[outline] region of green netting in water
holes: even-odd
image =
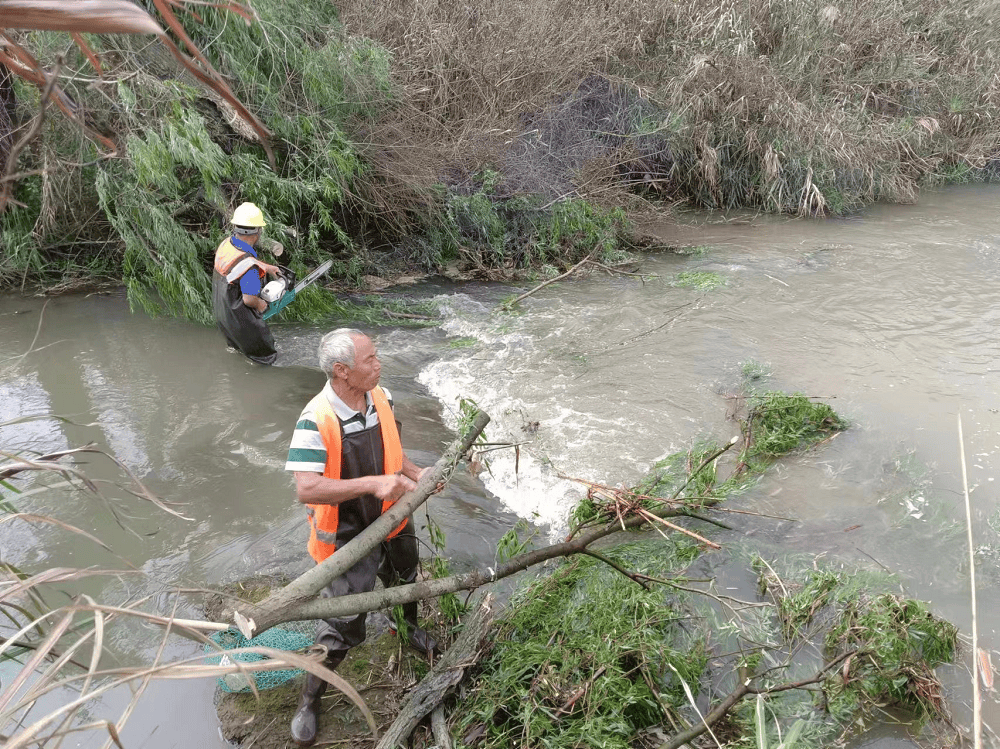
[[[313,635],[279,628],[272,628],[249,640],[236,630],[215,633],[211,637],[212,641],[225,650],[250,647],[264,647],[288,651],[299,651],[313,644]],[[219,678],[218,683],[221,689],[227,692],[250,692],[249,680],[252,679],[258,691],[275,688],[294,678],[301,673],[301,669],[293,668],[255,673],[231,673]],[[228,665],[234,661],[249,663],[268,659],[264,656],[254,653],[241,653],[233,655],[221,654],[213,647],[206,645],[206,652],[212,652],[214,656],[205,660],[212,664]]]

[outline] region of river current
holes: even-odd
[[[429,464],[454,437],[462,398],[473,400],[493,416],[489,441],[518,443],[520,451],[496,451],[477,479],[465,472],[427,506],[445,532],[454,568],[491,563],[499,537],[522,518],[536,526],[540,542],[564,532],[568,510],[585,492],[570,476],[612,485],[633,483],[657,460],[704,437],[723,442],[737,433],[730,398],[747,370],[769,371],[765,386],[824,398],[852,428],[817,449],[784,460],[732,506],[790,520],[755,518],[730,536],[752,533],[789,552],[812,554],[838,564],[884,567],[898,574],[903,590],[970,633],[969,584],[957,416],[961,415],[977,545],[980,646],[998,652],[1000,528],[1000,369],[993,325],[1000,314],[1000,188],[970,185],[926,194],[913,206],[876,206],[853,218],[818,220],[694,213],[645,229],[689,254],[647,254],[638,265],[643,277],[600,272],[549,286],[523,301],[514,314],[497,311],[512,289],[489,284],[417,285],[412,293],[437,300],[443,323],[436,328],[375,330],[383,361],[383,382],[395,397],[405,448],[417,464]],[[325,329],[275,325],[284,367],[261,368],[228,351],[216,330],[130,312],[122,294],[42,299],[9,297],[0,301],[0,423],[38,414],[61,415],[0,426],[0,449],[43,453],[91,443],[110,453],[186,518],[168,516],[115,486],[127,482],[118,467],[98,454],[86,455],[84,470],[102,483],[103,500],[51,489],[17,498],[21,509],[51,515],[99,536],[118,556],[58,527],[12,523],[0,525],[3,559],[26,569],[50,566],[137,568],[141,573],[83,586],[89,594],[122,601],[150,595],[166,604],[172,587],[210,587],[258,572],[298,573],[306,568],[304,517],[282,465],[297,414],[324,381],[315,366],[315,346]],[[152,684],[125,730],[126,745],[221,747],[209,681]],[[960,665],[942,671],[957,722],[969,724],[968,646]],[[127,658],[156,654],[156,634],[132,631],[113,647]],[[858,746],[911,746],[889,727],[862,739]],[[90,712],[114,719],[127,698],[113,694]],[[1000,723],[1000,707],[986,694],[985,722]],[[169,654],[176,657],[190,652],[178,644]]]

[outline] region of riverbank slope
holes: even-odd
[[[235,95],[269,129],[274,168],[259,137],[228,103],[181,68],[162,45],[134,35],[86,35],[83,49],[61,32],[16,33],[16,43],[54,73],[58,86],[86,113],[81,120],[48,110],[41,131],[20,149],[13,170],[20,174],[1,231],[0,285],[70,286],[100,278],[124,281],[133,305],[208,322],[208,265],[232,207],[245,199],[260,203],[298,271],[332,256],[340,287],[357,285],[363,276],[451,268],[497,279],[528,271],[549,274],[588,255],[614,261],[636,241],[628,217],[682,205],[824,215],[848,212],[873,201],[914,201],[922,185],[990,178],[1000,146],[996,68],[1000,41],[985,4],[939,0],[903,0],[882,4],[802,0],[664,4],[641,0],[613,4],[536,0],[522,4],[394,1],[372,14],[358,2],[257,0],[244,14],[207,6],[177,17],[194,44],[229,83]],[[39,91],[19,77],[0,78],[14,136],[2,140],[6,152],[39,113]],[[321,319],[335,309],[329,295],[315,292],[288,312],[295,319]]]

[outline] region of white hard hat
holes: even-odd
[[[253,203],[249,202],[245,202],[236,208],[231,219],[231,223],[237,226],[261,228],[266,226],[263,214],[259,208]]]

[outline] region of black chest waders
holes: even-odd
[[[273,364],[277,356],[272,333],[260,314],[243,303],[239,280],[229,284],[217,271],[213,271],[213,308],[217,325],[229,344],[254,361],[264,364]],[[255,268],[248,272],[256,272]]]

